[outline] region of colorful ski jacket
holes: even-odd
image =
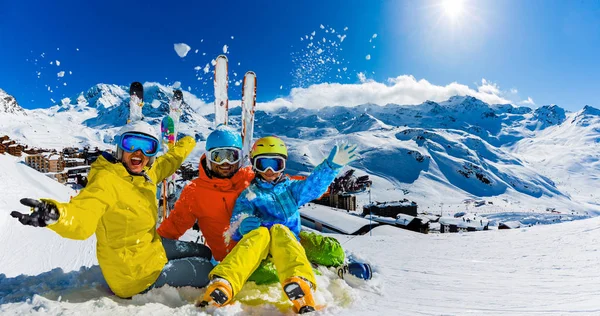
[[[46,226],[65,238],[84,240],[95,233],[97,240],[96,252],[99,264],[103,274],[112,291],[120,297],[130,297],[143,291],[155,282],[167,261],[166,255],[159,236],[156,232],[157,216],[156,184],[175,172],[194,148],[195,142],[192,137],[184,137],[167,153],[157,158],[152,167],[144,169],[146,176],[131,175],[122,164],[106,153],[101,156],[92,164],[87,186],[68,203],[60,203],[50,200],[46,200],[56,205],[60,213],[59,222]]]
[[[329,161],[325,160],[315,168],[311,174],[304,180],[291,180],[283,175],[278,182],[272,183],[265,182],[257,177],[247,189],[241,193],[236,202],[231,219],[231,232],[233,240],[239,241],[242,237],[237,228],[242,220],[248,216],[255,216],[260,218],[264,227],[269,228],[275,224],[282,224],[286,226],[298,237],[301,227],[301,222],[299,212],[299,207],[321,196],[327,189],[341,168],[334,168]]]
[[[201,231],[216,260],[221,261],[236,244],[232,243],[226,244],[224,234],[229,225],[236,200],[242,191],[247,188],[254,177],[254,173],[250,167],[240,168],[232,178],[225,179],[209,177],[205,169],[207,161],[204,154],[200,161],[199,176],[184,188],[169,217],[164,220],[158,229],[158,233],[165,238],[177,239],[193,226],[197,219]]]

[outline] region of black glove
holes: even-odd
[[[18,219],[23,225],[28,225],[36,227],[44,227],[50,224],[52,224],[58,221],[60,215],[57,207],[53,204],[45,201],[41,201],[34,199],[28,198],[20,199],[20,203],[31,208],[33,212],[30,214],[25,214],[15,211],[11,212],[11,216]]]

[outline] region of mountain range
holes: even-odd
[[[366,203],[368,199],[383,200],[413,199],[426,211],[459,211],[472,206],[464,202],[474,199],[485,199],[489,203],[476,210],[482,212],[559,210],[563,212],[600,212],[599,195],[596,188],[600,174],[600,110],[586,105],[578,112],[569,112],[554,104],[533,108],[508,104],[489,104],[470,96],[455,96],[444,102],[427,101],[419,105],[367,104],[351,107],[334,106],[315,109],[303,108],[300,103],[293,108],[284,107],[261,111],[261,103],[257,104],[255,118],[255,138],[270,135],[281,136],[289,146],[290,157],[288,173],[306,173],[322,160],[337,142],[348,141],[358,144],[361,158],[351,166],[358,169],[357,175],[369,174],[374,182],[370,196],[359,195],[359,203]],[[6,134],[24,144],[46,148],[90,145],[105,149],[112,148],[115,134],[128,118],[129,87],[109,84],[98,84],[88,90],[48,108],[27,110],[20,107],[14,97],[0,89],[0,134]],[[200,142],[188,160],[195,164],[203,152],[204,140],[213,127],[213,105],[184,90],[184,102],[179,135],[192,135]],[[143,113],[146,121],[158,127],[168,111],[168,103],[174,89],[157,83],[144,83],[145,91]],[[241,107],[235,106],[230,109],[230,125],[239,128],[241,119]]]

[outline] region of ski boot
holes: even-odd
[[[344,275],[348,273],[358,278],[365,280],[370,280],[372,277],[372,271],[371,266],[367,263],[363,263],[352,261],[338,268],[338,276],[343,279]]]
[[[283,285],[283,289],[285,293],[292,303],[295,313],[301,314],[315,311],[316,307],[312,292],[311,286],[309,282],[303,278],[299,277],[291,277],[284,281]]]
[[[221,307],[231,302],[233,295],[233,291],[231,286],[229,282],[225,279],[216,277],[209,284],[205,293],[201,300],[197,300],[196,305],[198,307],[204,307],[210,304],[212,304],[218,307]]]

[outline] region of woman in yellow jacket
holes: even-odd
[[[86,187],[67,204],[48,199],[22,199],[21,203],[32,208],[33,212],[29,215],[16,212],[10,213],[23,224],[38,227],[47,227],[65,238],[84,240],[95,233],[97,240],[97,256],[100,267],[110,289],[120,297],[126,298],[163,285],[204,287],[208,282],[207,272],[213,268],[210,249],[203,245],[178,241],[162,240],[156,231],[157,215],[156,184],[175,172],[194,148],[195,142],[192,137],[183,137],[168,153],[156,158],[159,148],[158,136],[154,128],[147,123],[140,121],[126,125],[120,132],[117,149],[117,158],[105,152],[92,164]]]

